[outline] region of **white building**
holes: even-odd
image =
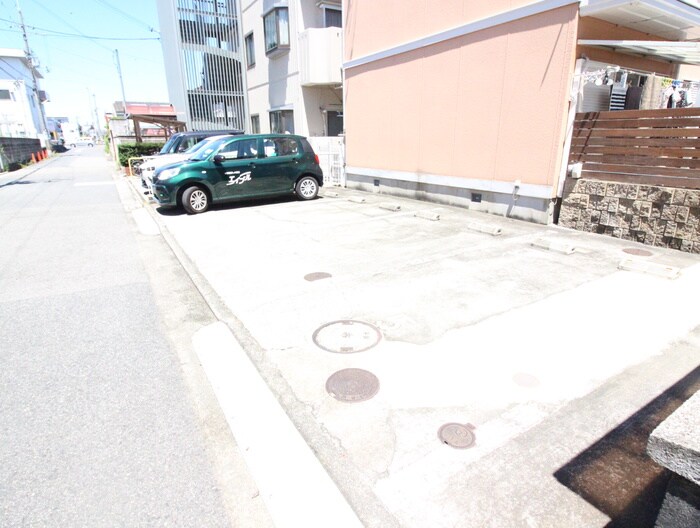
[[[0,137],[38,138],[44,142],[46,138],[44,132],[46,126],[42,123],[43,115],[40,105],[47,101],[46,93],[39,89],[38,96],[34,93],[31,67],[24,51],[16,49],[0,49]],[[42,78],[40,73],[34,68],[34,76],[38,79]]]
[[[316,0],[287,0],[272,2],[265,0],[242,0],[242,24],[244,35],[250,128],[254,132],[289,132],[311,137],[340,135],[343,131],[342,112],[342,15],[340,2],[320,2]]]
[[[239,128],[249,132],[291,132],[308,136],[336,136],[342,132],[342,31],[341,0],[322,2],[311,0],[160,0],[157,4],[170,99],[176,109],[178,119],[186,122],[189,129]]]
[[[238,4],[236,0],[159,0],[157,4],[165,68],[170,100],[176,110],[177,119],[186,122],[189,130],[246,129],[247,116]]]

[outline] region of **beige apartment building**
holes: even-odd
[[[342,133],[342,20],[340,0],[241,0],[241,24],[245,49],[245,70],[250,129],[254,133],[295,133],[311,137],[334,137]]]
[[[350,187],[415,197],[543,223],[552,223],[568,168],[568,151],[575,112],[633,108],[658,108],[665,104],[664,91],[675,80],[682,80],[682,65],[700,64],[699,43],[689,41],[700,38],[700,9],[691,0],[544,0],[540,1],[494,0],[485,3],[466,0],[346,0],[343,5],[345,41],[344,45],[346,156],[346,183]],[[692,97],[697,97],[697,83],[678,84]]]

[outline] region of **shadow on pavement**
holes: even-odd
[[[259,206],[264,206],[299,201],[295,196],[284,195],[279,197],[260,199],[255,199],[235,201],[211,205],[208,211],[216,211],[232,209],[238,209]],[[180,207],[156,207],[156,211],[163,216],[180,216],[188,214]],[[319,195],[315,200],[311,200],[311,202],[325,199]]]
[[[652,528],[662,504],[667,484],[671,476],[670,472],[653,462],[646,452],[647,441],[651,432],[669,415],[700,388],[700,368],[699,366],[667,390],[553,474],[557,480],[611,518],[606,528]]]

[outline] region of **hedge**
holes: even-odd
[[[118,154],[119,162],[122,167],[128,166],[128,159],[143,156],[149,156],[157,154],[161,149],[165,143],[123,143],[118,146]]]

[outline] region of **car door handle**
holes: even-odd
[[[256,166],[256,164],[254,163],[249,163],[249,167],[251,168],[255,168]]]

